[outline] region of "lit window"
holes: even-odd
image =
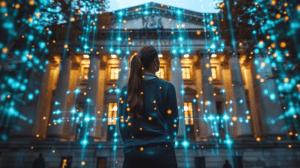
[[[117,103],[109,103],[108,112],[108,125],[116,125],[117,112],[118,106],[117,108]]]
[[[111,75],[111,80],[117,80],[119,76],[119,69],[116,67],[112,67],[111,70],[110,75],[111,73],[110,77]]]
[[[191,125],[195,124],[193,122],[193,111],[192,102],[184,102],[184,110],[185,124],[187,125]]]
[[[84,69],[83,76],[84,80],[87,80],[88,79],[88,75],[89,67],[85,67]]]
[[[165,77],[165,72],[163,67],[160,67],[158,72],[156,73],[157,77],[161,78],[159,79],[164,79]]]
[[[183,79],[183,80],[190,79],[191,79],[191,75],[189,74],[191,74],[190,69],[190,67],[183,67],[182,75]]]
[[[216,67],[211,67],[212,78],[215,80],[216,78],[217,80],[217,71]]]

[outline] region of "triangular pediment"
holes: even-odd
[[[186,29],[203,29],[203,20],[202,13],[195,12],[179,8],[151,2],[146,4],[136,6],[120,10],[112,12],[112,14],[114,17],[114,21],[113,28],[118,29],[156,29],[154,28],[163,29],[179,29],[177,28]]]

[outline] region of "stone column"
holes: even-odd
[[[236,105],[237,104],[233,103],[234,96],[232,88],[233,87],[232,84],[231,75],[229,66],[224,66],[222,69],[223,81],[225,89],[226,110],[226,111],[229,118],[230,118],[227,123],[229,133],[231,137],[238,137],[238,124],[235,123],[237,122],[233,117],[234,115],[235,117],[237,113],[236,110]]]
[[[97,135],[95,131],[96,124],[96,120],[98,113],[98,87],[100,63],[99,56],[98,58],[95,54],[91,54],[90,57],[90,63],[88,75],[87,85],[86,90],[87,94],[87,98],[85,101],[85,114],[84,118],[87,118],[87,120],[84,120],[83,133],[85,133],[86,137],[93,138],[102,138],[100,137],[95,137],[95,135]]]
[[[205,140],[206,139],[218,133],[218,126],[215,118],[217,113],[216,110],[216,103],[214,95],[214,86],[211,71],[210,57],[208,54],[204,54],[199,57],[201,57],[201,61],[202,81],[202,89],[203,89],[200,95],[202,96],[202,100],[201,105],[202,103],[203,108],[200,112],[200,118],[203,118],[203,121],[201,123],[202,129],[201,127],[200,134],[201,138]]]
[[[253,73],[251,70],[252,67],[248,65],[246,65],[241,67],[242,73],[244,77],[245,87],[248,91],[249,98],[248,96],[249,106],[250,113],[251,114],[247,115],[251,117],[250,121],[252,128],[252,130],[254,137],[262,137],[262,129],[260,128],[264,127],[262,125],[261,116],[259,110],[259,105],[257,101],[261,101],[260,100],[256,100],[255,95],[255,94],[259,95],[259,92],[255,92],[254,90]]]
[[[243,81],[240,68],[239,61],[237,55],[233,54],[230,59],[229,66],[230,66],[231,74],[231,78],[233,87],[232,88],[234,100],[233,103],[235,103],[237,109],[235,110],[236,114],[233,114],[233,117],[236,117],[237,121],[234,123],[238,125],[238,129],[236,135],[239,137],[252,137],[251,125],[250,124],[248,119],[247,121],[247,116],[249,112],[247,105]]]
[[[56,63],[48,62],[46,70],[43,76],[42,83],[40,90],[40,93],[37,105],[36,113],[34,122],[33,135],[35,135],[35,137],[42,138],[46,138],[46,135],[50,118],[49,119],[50,113],[50,109],[52,97],[52,91],[54,86],[53,85],[53,80],[55,84],[57,80],[57,78],[52,69],[53,69]]]
[[[257,92],[256,97],[259,102],[259,106],[257,106],[257,110],[260,114],[262,122],[262,130],[265,137],[272,137],[284,134],[283,130],[285,123],[284,118],[280,119],[280,117],[283,113],[279,97],[276,86],[275,79],[269,77],[273,77],[273,72],[269,60],[269,58],[265,57],[261,57],[258,55],[256,55],[252,63],[253,83]]]
[[[203,118],[204,107],[203,106],[203,96],[202,77],[201,64],[200,57],[198,54],[197,62],[195,62],[195,70],[196,72],[195,79],[197,91],[197,95],[199,95],[198,99],[197,97],[198,109],[195,110],[196,112],[194,119],[195,117],[194,123],[195,121],[195,140],[198,141],[205,140],[207,137],[208,133],[206,133],[208,130],[207,124],[205,122]]]
[[[95,135],[95,140],[100,141],[106,141],[106,138],[104,133],[108,130],[106,128],[107,122],[107,120],[104,120],[105,116],[104,117],[105,107],[104,103],[105,93],[105,81],[107,73],[107,72],[105,69],[105,64],[102,58],[100,61],[100,67],[98,85],[98,95],[97,93],[98,99],[97,107],[98,109],[96,118]],[[97,138],[100,137],[99,139]]]
[[[178,133],[176,137],[177,141],[179,141],[183,140],[184,135],[185,135],[183,131],[185,130],[184,113],[184,107],[183,109],[184,101],[184,94],[182,94],[182,91],[184,91],[184,84],[182,76],[182,69],[179,55],[172,55],[171,62],[171,82],[174,86],[176,90],[177,103],[178,107],[179,119],[178,126]]]
[[[69,52],[68,52],[62,62],[60,66],[60,70],[59,77],[56,88],[55,93],[52,115],[51,121],[51,125],[49,129],[48,137],[67,138],[69,138],[70,130],[70,122],[67,121],[67,118],[71,117],[71,115],[69,111],[67,111],[67,97],[69,86],[70,79],[71,61],[71,56]]]

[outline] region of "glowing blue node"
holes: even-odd
[[[229,118],[229,117],[226,113],[223,117],[223,119],[227,121]]]
[[[83,145],[87,145],[88,143],[88,141],[86,140],[82,140],[81,143]]]
[[[119,48],[116,52],[117,54],[121,54],[121,50]]]
[[[34,37],[33,35],[28,35],[28,40],[31,41],[35,38]]]
[[[181,37],[179,37],[179,41],[183,41],[183,38]]]
[[[187,141],[183,141],[182,144],[182,146],[186,147],[189,146],[189,142]]]
[[[213,49],[217,48],[216,47],[215,43],[214,45],[213,43],[210,48]]]
[[[118,16],[122,16],[123,14],[123,12],[121,10],[118,14],[120,15]]]
[[[270,93],[270,98],[271,100],[275,100],[276,97],[274,93],[272,93],[271,95]]]
[[[184,90],[181,90],[181,91],[182,96],[185,92]]]
[[[259,49],[255,49],[254,52],[255,54],[259,54],[260,50],[259,52]]]
[[[89,103],[91,102],[91,99],[89,98],[88,97],[86,101]]]
[[[265,96],[266,94],[267,96],[269,92],[266,88],[264,91]]]
[[[31,100],[33,99],[33,94],[31,93],[29,94],[28,95],[28,99]]]
[[[90,119],[89,117],[85,117],[85,121],[87,122],[91,120]]]
[[[80,89],[77,88],[75,91],[76,94],[80,93]]]

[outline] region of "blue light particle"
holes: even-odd
[[[33,95],[31,92],[29,95],[28,93],[28,99],[31,100],[32,100],[34,96]]]
[[[274,93],[272,93],[271,95],[270,93],[270,98],[271,100],[275,100],[276,97]]]
[[[117,54],[121,54],[121,50],[119,49],[117,50],[116,51]]]
[[[226,113],[223,117],[223,119],[227,121],[229,118],[229,117]]]
[[[33,35],[28,35],[28,40],[31,41],[35,38],[34,37]]]

